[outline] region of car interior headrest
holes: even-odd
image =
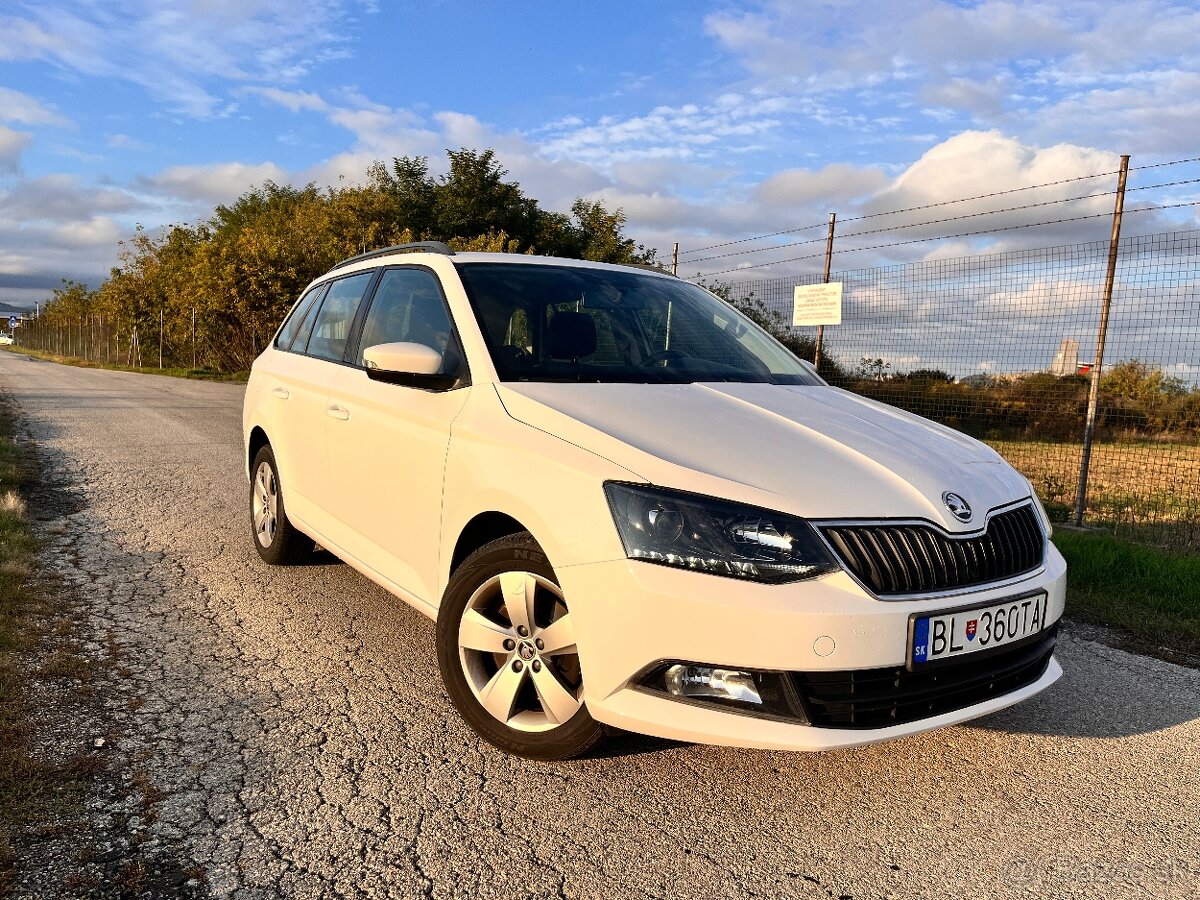
[[[547,355],[552,358],[574,360],[589,356],[595,352],[597,345],[597,337],[595,323],[590,315],[580,312],[563,311],[555,314],[548,324],[545,335]]]

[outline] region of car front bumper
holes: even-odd
[[[729,668],[787,673],[829,673],[903,668],[907,662],[910,617],[972,606],[984,606],[1039,590],[1048,593],[1047,624],[1060,620],[1065,600],[1065,564],[1053,545],[1047,546],[1043,567],[1018,581],[930,598],[885,601],[874,598],[844,572],[790,585],[762,585],[629,560],[565,567],[557,571],[574,619],[588,708],[594,718],[612,726],[671,739],[773,749],[814,750],[854,746],[896,738],[966,721],[1015,704],[1045,689],[1063,674],[1058,662],[1050,657],[1012,690],[915,720],[879,727],[822,727],[797,719],[768,717],[700,701],[683,701],[639,685],[641,674],[666,660]],[[971,666],[971,656],[955,665]]]

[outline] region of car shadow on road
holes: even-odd
[[[1015,733],[1051,736],[1094,738],[1120,738],[1156,732],[1200,719],[1200,671],[1119,650],[1099,643],[1064,636],[1055,652],[1064,669],[1064,676],[1044,692],[1030,700],[972,723],[972,727]]]
[[[611,736],[587,755],[588,759],[599,760],[654,755],[676,748],[691,746],[688,742],[660,738],[626,732],[620,732]]]
[[[292,567],[307,568],[346,566],[345,562],[331,552],[321,547],[317,547],[312,553],[308,554],[301,559],[290,564]]]

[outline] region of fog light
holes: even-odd
[[[718,698],[762,705],[762,701],[751,674],[747,672],[702,666],[676,664],[669,667],[663,676],[667,690],[673,696],[686,697]]]

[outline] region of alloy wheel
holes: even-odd
[[[263,548],[269,548],[274,541],[278,525],[278,487],[273,467],[266,461],[262,461],[258,467],[254,482],[252,494],[252,512],[255,531],[258,540]]]
[[[458,627],[458,657],[468,684],[478,703],[495,719],[513,729],[526,732],[545,732],[568,722],[582,706],[582,682],[572,620],[560,589],[548,579],[527,571],[509,571],[491,577],[473,593],[466,605]]]

